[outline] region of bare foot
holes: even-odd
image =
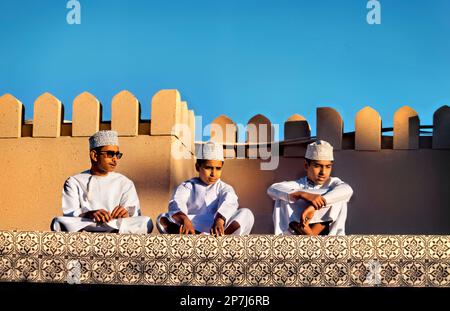
[[[310,226],[308,225],[306,225],[300,228],[302,229],[304,235],[315,235],[312,230]]]
[[[315,235],[313,231],[309,225],[303,226],[300,223],[296,222],[291,222],[289,225],[291,232],[292,232],[298,235]]]

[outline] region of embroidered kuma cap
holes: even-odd
[[[115,131],[107,130],[103,130],[97,132],[89,138],[89,142],[90,148],[91,150],[95,148],[104,146],[108,145],[112,145],[119,146],[118,137],[118,133]]]
[[[205,142],[207,143],[197,145],[196,157],[197,159],[208,160],[213,160],[224,161],[223,150],[223,146],[220,144],[211,141]]]
[[[332,145],[327,142],[323,140],[317,140],[317,141],[310,144],[307,147],[305,158],[311,160],[315,160],[334,161],[333,154],[333,149]]]

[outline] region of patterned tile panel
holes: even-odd
[[[205,235],[195,236],[161,235],[127,235],[96,233],[69,233],[0,231],[0,281],[59,282],[90,284],[96,283],[115,284],[214,286],[277,286],[298,287],[302,286],[323,287],[371,287],[375,286],[388,287],[450,287],[450,236],[368,236],[318,237],[257,235],[241,237],[226,236],[217,238]]]

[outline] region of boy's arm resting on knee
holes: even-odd
[[[289,203],[293,203],[299,200],[304,200],[310,202],[318,209],[326,205],[326,201],[321,194],[325,191],[321,190],[310,190],[306,191],[298,189],[293,182],[283,182],[279,183],[276,183],[268,188],[267,192],[270,197],[275,200],[281,200]]]
[[[267,194],[274,200],[280,200],[291,203],[293,203],[296,201],[293,201],[290,195],[291,194],[297,192],[297,191],[292,183],[293,182],[279,182],[281,183],[276,183],[271,185],[267,190]]]
[[[301,199],[307,201],[311,203],[315,209],[319,209],[327,205],[327,201],[326,200],[321,194],[311,193],[303,191],[299,191],[289,194],[290,200],[295,202],[296,201]]]
[[[348,202],[352,196],[353,194],[353,190],[348,184],[344,182],[340,182],[327,191],[323,196],[325,198],[327,205],[330,205],[339,202]]]

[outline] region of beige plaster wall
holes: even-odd
[[[65,179],[90,167],[88,139],[84,137],[33,138],[24,137],[16,139],[1,139],[0,144],[0,158],[3,165],[0,181],[0,228],[6,230],[48,230],[51,219],[56,215],[61,215],[61,192]],[[190,177],[193,172],[183,168],[182,161],[170,161],[171,144],[177,139],[170,136],[152,136],[144,135],[133,137],[120,137],[120,150],[124,153],[124,157],[120,160],[117,171],[125,175],[134,181],[140,200],[143,214],[155,219],[158,214],[166,210],[171,188],[171,183],[178,182]],[[177,177],[171,181],[171,174]]]
[[[382,150],[377,152],[347,150],[335,151],[336,160],[333,175],[339,177],[350,184],[355,192],[348,210],[347,230],[349,234],[450,234],[450,196],[449,192],[450,150],[421,149],[417,150]],[[0,144],[0,159],[3,166],[0,181],[0,228],[6,230],[48,230],[51,219],[61,213],[61,192],[63,183],[67,177],[89,168],[88,143],[86,137],[37,138],[25,137],[16,139],[1,139]],[[140,198],[143,214],[155,219],[158,214],[167,210],[167,203],[174,187],[184,180],[196,175],[193,159],[175,159],[169,156],[174,145],[179,147],[179,140],[172,136],[153,136],[143,135],[134,137],[120,137],[120,148],[124,155],[117,170],[134,181]],[[268,186],[275,182],[303,177],[303,158],[281,158],[279,166],[275,171],[260,171],[260,160],[250,159],[227,159],[224,167],[223,180],[233,186],[238,194],[241,206],[249,208],[254,212],[256,221],[253,233],[272,233],[273,228],[271,215],[273,203],[266,193]]]

